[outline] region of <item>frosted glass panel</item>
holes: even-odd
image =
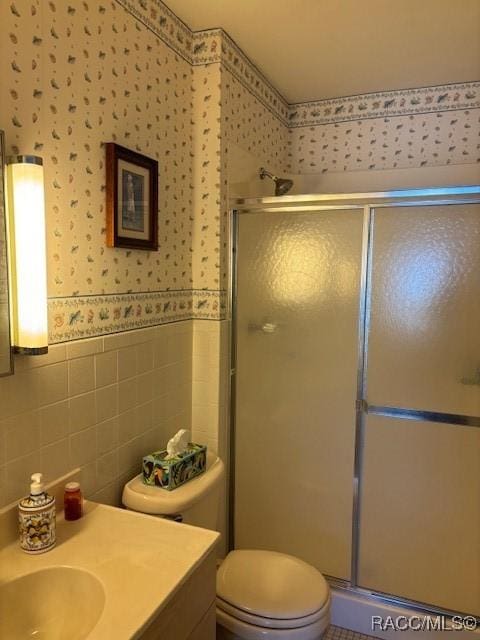
[[[310,214],[269,214],[265,212],[240,216],[238,251],[236,418],[235,539],[236,548],[264,548],[297,555],[329,575],[346,578],[350,575],[351,531],[359,294],[362,234],[362,211],[339,210]]]
[[[366,431],[361,499],[360,563],[359,573],[361,586],[458,611],[480,615],[480,429],[427,422],[422,423],[376,416],[368,416]]]
[[[426,207],[403,207],[379,209],[375,212],[372,279],[372,298],[368,366],[368,400],[370,404],[385,405],[476,416],[480,416],[480,204]]]

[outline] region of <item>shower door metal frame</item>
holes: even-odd
[[[255,213],[320,213],[325,211],[363,209],[363,223],[359,299],[357,384],[354,455],[351,555],[351,580],[325,576],[332,586],[358,594],[370,600],[379,601],[418,611],[425,614],[443,615],[450,617],[469,613],[455,611],[362,587],[358,583],[362,471],[365,419],[368,414],[380,415],[422,422],[427,421],[480,428],[480,416],[470,416],[417,410],[405,408],[369,405],[366,398],[367,386],[368,345],[370,325],[371,285],[375,210],[387,207],[429,206],[480,203],[480,186],[470,186],[399,190],[369,193],[300,195],[262,198],[233,199],[231,203],[230,230],[230,264],[229,315],[231,320],[230,371],[230,436],[229,518],[229,549],[234,549],[235,489],[235,442],[236,426],[235,421],[236,399],[236,347],[238,226],[239,216]]]

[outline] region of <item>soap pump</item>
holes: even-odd
[[[44,486],[41,473],[35,473],[31,476],[30,495],[21,500],[19,504],[19,517],[20,547],[26,552],[32,554],[38,554],[50,550],[55,545],[56,539],[56,522],[55,499],[46,492]]]

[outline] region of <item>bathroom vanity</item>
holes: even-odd
[[[0,637],[4,640],[28,638],[36,631],[52,640],[131,640],[215,640],[215,582],[216,560],[215,548],[219,537],[218,533],[96,503],[86,502],[84,518],[74,522],[65,522],[61,512],[57,517],[57,546],[44,554],[31,556],[22,552],[14,535],[14,514],[0,513],[0,588]]]

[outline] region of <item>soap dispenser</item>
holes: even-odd
[[[45,491],[41,473],[35,473],[31,476],[30,495],[21,500],[19,504],[19,516],[20,546],[26,553],[37,554],[45,552],[51,549],[55,545],[56,539],[56,521],[55,498],[49,495]]]

